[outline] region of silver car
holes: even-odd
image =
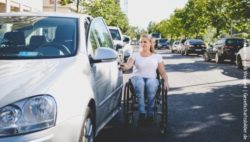
[[[120,111],[123,82],[122,72],[117,68],[118,60],[118,53],[115,51],[110,33],[103,19],[101,18],[93,18],[87,15],[70,14],[40,13],[1,13],[0,18],[0,57],[0,142],[92,142],[100,130]]]

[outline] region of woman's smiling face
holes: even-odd
[[[145,38],[141,38],[140,42],[140,46],[142,50],[146,50],[150,51],[150,47],[152,43],[151,42],[149,39]]]

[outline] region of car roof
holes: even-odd
[[[85,14],[69,13],[53,12],[9,12],[5,13],[0,13],[1,18],[2,17],[7,16],[47,16],[62,17],[76,18],[80,18],[80,17],[84,18],[91,17],[91,16]]]
[[[125,37],[131,38],[129,37],[131,36],[126,35],[122,35]]]

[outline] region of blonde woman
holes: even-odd
[[[168,77],[166,72],[164,68],[164,64],[161,55],[155,53],[154,50],[153,41],[151,36],[149,35],[143,35],[140,37],[139,46],[139,52],[132,55],[131,55],[126,63],[121,64],[121,69],[124,70],[128,70],[133,67],[133,71],[131,79],[131,81],[134,87],[136,96],[138,100],[139,122],[139,124],[145,124],[145,122],[152,124],[154,111],[153,112],[154,102],[154,98],[158,88],[159,82],[156,71],[158,68],[160,75],[164,80],[164,89],[169,89]],[[145,109],[144,96],[144,88],[145,88],[148,99],[148,108],[147,113]]]

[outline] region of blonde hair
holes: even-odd
[[[144,34],[140,36],[140,42],[142,38],[145,38],[149,40],[151,44],[150,47],[150,51],[151,53],[155,53],[154,44],[154,42],[152,36],[147,34]]]

